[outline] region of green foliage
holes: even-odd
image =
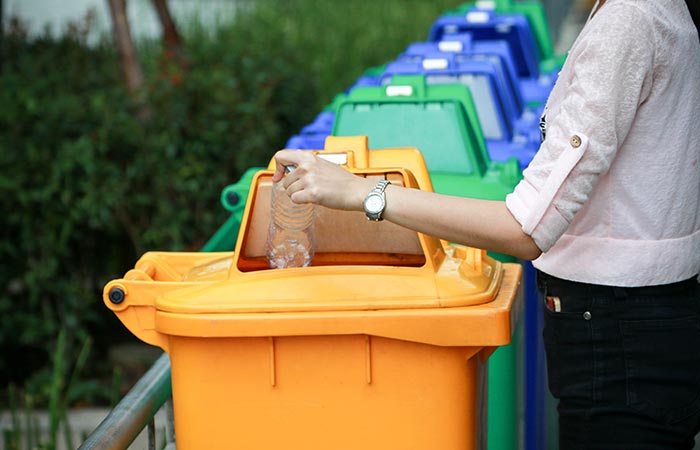
[[[12,383],[8,389],[9,411],[11,427],[4,432],[3,441],[3,448],[10,450],[20,450],[23,443],[25,448],[30,449],[53,450],[57,448],[59,436],[59,428],[61,426],[65,443],[65,448],[75,448],[75,444],[67,413],[72,399],[76,398],[75,389],[80,386],[79,377],[86,364],[92,341],[88,338],[83,344],[75,360],[67,345],[67,330],[61,330],[58,334],[53,356],[51,372],[41,374],[49,377],[37,390],[27,389],[22,396]],[[48,409],[49,428],[47,433],[42,433],[33,409],[37,406],[46,404],[45,399],[36,399],[44,395],[48,400]]]
[[[233,28],[225,27],[219,31],[231,41],[236,41],[241,45],[251,45],[253,55],[261,49],[284,48],[284,58],[290,58],[309,83],[313,83],[318,94],[313,100],[312,110],[317,112],[334,98],[335,94],[348,88],[367,68],[384,64],[394,59],[412,42],[426,40],[431,25],[443,11],[454,7],[461,2],[453,0],[355,0],[351,1],[335,0],[255,0],[253,10],[241,16]]]
[[[28,37],[16,29],[3,39],[0,91],[0,303],[0,386],[13,380],[41,391],[39,379],[47,383],[53,342],[61,329],[67,330],[65,348],[74,349],[91,337],[96,345],[87,367],[94,371],[110,342],[131,338],[101,303],[101,288],[110,279],[121,276],[145,250],[198,250],[227,217],[219,202],[220,191],[251,166],[265,165],[273,154],[339,92],[349,87],[366,68],[391,61],[411,42],[425,39],[430,25],[440,12],[455,5],[455,1],[391,0],[374,1],[262,0],[241,3],[233,19],[208,28],[193,22],[181,25],[185,39],[184,68],[163,57],[159,42],[144,41],[137,45],[146,77],[142,105],[131,98],[124,87],[116,51],[108,38],[89,46],[80,27],[60,37]],[[95,396],[92,384],[84,382],[78,391]],[[38,396],[40,402],[49,403],[49,397]],[[110,391],[101,400],[108,402]]]
[[[0,201],[3,223],[0,242],[0,351],[4,356],[0,361],[0,380],[17,380],[29,371],[45,367],[54,338],[62,326],[72,331],[71,341],[86,338],[86,324],[96,324],[100,317],[92,304],[106,269],[120,257],[126,243],[119,223],[110,219],[124,189],[113,177],[108,177],[111,152],[108,146],[100,144],[98,136],[114,126],[108,116],[116,116],[125,122],[131,120],[127,111],[112,110],[112,105],[118,105],[122,94],[117,64],[111,51],[88,49],[74,37],[65,37],[56,41],[45,38],[30,40],[19,34],[5,37],[3,53],[6,57],[0,81]]]

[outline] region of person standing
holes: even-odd
[[[697,2],[679,0],[609,0],[597,2],[571,50],[548,100],[542,123],[543,143],[515,189],[504,201],[489,201],[443,195],[390,185],[384,187],[385,202],[380,211],[367,211],[368,217],[384,219],[429,235],[530,260],[538,271],[538,285],[545,307],[545,341],[550,389],[559,402],[560,449],[692,449],[694,436],[700,431],[700,140],[700,42],[697,29]],[[298,167],[282,181],[292,201],[348,210],[362,210],[365,197],[375,186],[372,180],[361,178],[308,152],[282,150],[275,154],[277,168],[273,181],[281,181],[286,164]]]

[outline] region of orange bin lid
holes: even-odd
[[[481,341],[498,346],[510,340],[510,316],[521,273],[520,265],[505,265],[487,256],[483,250],[453,245],[385,221],[367,221],[361,212],[339,211],[316,207],[316,252],[312,267],[269,270],[264,261],[264,243],[270,219],[271,169],[257,173],[253,179],[234,253],[196,253],[148,252],[124,278],[110,282],[104,289],[105,304],[116,313],[132,332],[145,341],[167,348],[167,335],[211,337],[366,333],[443,345]],[[343,157],[341,163],[357,175],[384,178],[406,187],[431,190],[430,179],[422,157],[416,149],[367,150],[367,142],[364,138],[329,138],[324,156]],[[125,294],[123,301],[115,303],[109,297],[116,288]]]
[[[449,247],[436,271],[428,264],[418,267],[362,265],[338,265],[276,270],[272,269],[243,273],[232,268],[220,268],[220,281],[199,284],[196,277],[184,282],[181,289],[169,290],[158,297],[154,305],[158,310],[190,314],[213,313],[374,310],[395,309],[411,309],[468,306],[492,301],[497,294],[502,276],[501,263],[487,256],[479,250],[462,247]],[[215,271],[207,271],[206,266],[193,269],[207,272],[207,277],[215,277]],[[222,266],[224,262],[216,260],[209,264]]]

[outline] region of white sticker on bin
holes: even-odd
[[[463,51],[463,43],[459,41],[441,41],[438,45],[438,49],[443,52],[453,52],[458,53]]]
[[[386,91],[386,95],[391,97],[394,96],[409,96],[413,95],[413,87],[409,85],[398,85],[394,86],[387,86]]]
[[[448,68],[448,60],[445,58],[425,58],[422,64],[424,70],[442,70]]]
[[[334,163],[338,165],[346,165],[348,161],[347,153],[332,153],[330,154],[318,154],[319,157],[330,162]]]
[[[490,16],[488,12],[484,11],[474,11],[467,13],[466,18],[467,22],[472,23],[485,23],[489,21]]]
[[[475,6],[479,9],[484,9],[495,10],[496,5],[494,0],[477,0],[475,4]]]

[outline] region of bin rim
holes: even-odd
[[[272,269],[245,273],[234,272],[232,267],[231,278],[211,283],[183,283],[181,288],[163,292],[154,302],[155,310],[191,314],[265,313],[331,311],[368,311],[402,309],[448,308],[477,305],[491,302],[497,295],[502,279],[502,263],[490,257],[482,250],[452,247],[435,273],[428,267],[369,266],[339,265],[276,270]]]
[[[500,346],[509,344],[519,315],[521,289],[522,265],[514,263],[503,263],[502,280],[492,301],[478,305],[443,308],[330,311],[290,311],[274,313],[257,312],[218,314],[189,314],[156,310],[154,314],[154,328],[162,335],[199,338],[227,338],[344,335],[369,335],[439,346]]]

